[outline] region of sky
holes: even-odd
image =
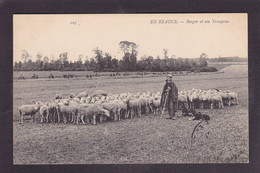
[[[60,53],[67,52],[69,60],[74,61],[78,60],[80,54],[83,55],[83,60],[94,57],[93,49],[97,47],[103,51],[109,53],[113,58],[122,59],[124,53],[120,50],[119,41],[130,41],[138,44],[138,59],[145,55],[156,58],[158,55],[163,58],[163,49],[168,49],[168,57],[198,58],[201,53],[206,53],[209,58],[233,56],[248,57],[248,42],[247,13],[233,13],[223,14],[219,13],[217,14],[84,14],[80,14],[32,15],[28,14],[24,15],[13,15],[13,38],[14,50],[13,48],[14,61],[21,61],[22,50],[27,50],[31,56],[31,60],[36,60],[36,55],[39,53],[44,56],[52,57],[58,58]]]

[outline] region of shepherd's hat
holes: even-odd
[[[173,75],[169,74],[166,76],[172,78],[172,76]]]

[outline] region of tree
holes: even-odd
[[[97,63],[96,63],[94,58],[92,58],[90,59],[89,68],[88,66],[89,70],[94,70],[95,72],[98,68],[98,67]]]
[[[20,60],[19,62],[15,62],[14,66],[14,70],[17,71],[23,70],[22,69],[22,62]]]
[[[130,54],[128,52],[127,55],[126,53],[121,61],[121,70],[126,71],[130,70],[131,62],[130,58]]]
[[[191,65],[192,66],[189,60],[189,59],[186,58],[184,61],[184,66],[186,71],[187,70],[191,69]]]
[[[137,70],[140,71],[144,71],[146,66],[146,60],[147,56],[145,54],[144,57],[143,55],[139,61],[138,60],[137,66]]]
[[[137,53],[138,55],[137,47],[138,47],[136,43],[127,41],[122,41],[118,44],[120,45],[120,49],[123,51],[124,55],[122,62],[122,65],[125,71],[129,70],[132,71],[136,70],[137,60]]]
[[[49,70],[49,59],[46,55],[43,60],[44,64],[43,65],[43,69],[45,70]]]
[[[200,58],[206,58],[204,59],[208,58],[208,55],[206,53],[202,53],[200,56]]]
[[[98,48],[93,49],[94,55],[95,53],[95,58],[98,66],[98,70],[101,71],[102,71],[103,68],[104,70],[105,64],[103,60],[103,51],[101,50],[97,47]]]
[[[86,70],[88,70],[89,65],[90,67],[90,62],[88,56],[85,56],[84,64],[83,65]]]
[[[30,58],[28,61],[28,62],[25,63],[25,70],[36,70],[33,62]]]
[[[44,58],[44,63],[48,63],[49,61],[49,59],[46,55]]]
[[[77,65],[77,69],[78,67],[81,71],[83,68],[83,64],[82,60],[83,56],[81,53],[78,58]]]
[[[147,56],[149,57],[144,56],[142,60],[143,61],[142,66],[143,64],[142,70],[149,71],[151,71],[152,66],[153,58],[152,56]]]
[[[55,59],[54,55],[51,55],[50,58],[51,61],[55,61]]]
[[[41,61],[42,56],[39,52],[36,56],[36,61]]]
[[[62,69],[61,66],[62,68],[60,60],[56,60],[53,65],[53,70],[62,70]]]
[[[22,53],[22,57],[21,58],[25,61],[23,62],[27,62],[28,58],[32,56],[29,54],[27,50],[23,50]]]
[[[112,68],[114,71],[118,71],[119,69],[119,63],[117,59],[115,58],[113,58],[112,61]]]
[[[125,41],[121,41],[119,44],[121,49],[124,53],[125,54],[129,53],[131,56],[131,54],[133,55],[137,55],[138,51],[137,53],[137,45],[133,42]]]
[[[168,59],[168,49],[163,48],[165,49],[163,49],[165,59]]]
[[[136,69],[137,65],[137,58],[133,53],[130,57],[130,69],[128,70],[135,71],[136,71],[137,67]]]
[[[207,66],[207,62],[206,58],[208,58],[207,54],[203,53],[200,55],[199,62],[199,66],[202,67],[203,67]]]
[[[35,70],[41,70],[43,66],[42,57],[42,56],[39,52],[36,56],[36,61],[35,66],[36,64]]]
[[[78,61],[82,63],[82,61],[83,55],[81,53],[78,58]]]
[[[167,62],[168,62],[168,49],[163,49],[164,55],[164,60],[165,64],[164,65],[165,67],[163,68],[167,71],[169,71],[169,66]]]
[[[169,70],[171,71],[175,71],[176,69],[176,60],[177,59],[172,58],[168,59],[168,62],[167,62]]]
[[[152,63],[151,71],[158,71],[156,72],[161,71],[162,71],[161,68],[160,64],[161,60],[159,56],[157,56],[157,57]]]
[[[66,52],[62,52],[64,53],[59,54],[59,61],[60,65],[59,63],[60,67],[60,70],[64,70],[65,68],[69,67],[68,57],[68,53]]]
[[[197,62],[194,60],[190,60],[191,68],[189,70],[193,72],[195,71],[198,66]]]
[[[112,58],[110,54],[109,53],[105,53],[104,56],[103,61],[105,65],[105,70],[112,70]]]
[[[49,70],[55,70],[55,58],[52,54],[50,58]]]

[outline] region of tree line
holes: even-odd
[[[25,49],[22,54],[22,58],[23,62],[21,61],[14,63],[14,70],[19,71],[58,71],[99,71],[106,72],[129,71],[149,71],[153,72],[166,71],[217,71],[215,68],[207,66],[207,56],[204,52],[199,57],[194,59],[169,57],[167,49],[163,49],[164,55],[162,58],[160,56],[154,57],[148,55],[143,56],[137,61],[138,49],[138,45],[132,42],[126,41],[121,41],[119,44],[120,48],[124,54],[121,60],[112,57],[109,53],[105,52],[98,48],[95,48],[93,51],[95,56],[90,59],[86,59],[83,63],[83,55],[79,55],[78,60],[73,62],[69,60],[69,56],[67,52],[63,52],[59,54],[59,58],[52,57],[44,56],[38,53],[35,61],[31,61],[31,56]]]

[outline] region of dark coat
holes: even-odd
[[[178,93],[178,90],[177,86],[173,83],[175,82],[170,82],[166,81],[166,83],[163,88],[161,99],[161,107],[163,107],[166,100],[166,107],[168,107],[168,109],[172,109],[171,108],[174,110],[170,110],[176,112],[177,110]],[[166,91],[168,87],[170,87],[169,94],[168,93],[168,98],[166,98],[167,92],[168,91]],[[168,103],[175,104],[173,105],[169,105]]]

